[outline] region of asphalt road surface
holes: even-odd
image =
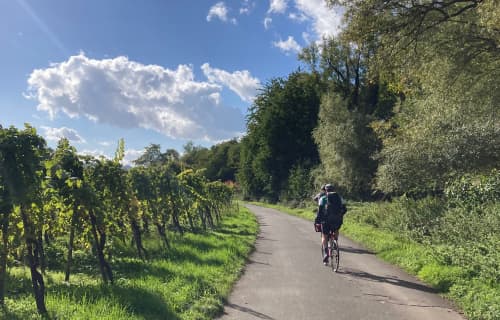
[[[256,244],[256,249],[250,257],[244,273],[233,289],[220,319],[226,320],[233,319],[314,319],[344,320],[377,319],[383,320],[402,319],[416,319],[420,320],[437,319],[441,320],[464,319],[459,313],[455,311],[450,303],[436,294],[433,290],[399,269],[380,260],[371,253],[344,237],[340,237],[339,242],[341,251],[339,272],[335,273],[321,263],[320,234],[314,232],[312,222],[285,214],[276,210],[250,205],[246,206],[256,215],[260,224],[260,231]]]

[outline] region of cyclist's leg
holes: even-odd
[[[321,238],[322,240],[323,256],[323,262],[327,262],[328,260],[328,242],[329,234],[328,236],[329,231],[330,231],[328,226],[326,223],[322,223],[322,234]]]

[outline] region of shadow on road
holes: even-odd
[[[348,268],[341,268],[338,273],[357,278],[364,279],[370,281],[385,283],[416,290],[424,292],[433,293],[438,293],[438,291],[434,289],[418,283],[399,279],[394,277],[386,276],[380,276],[359,270],[352,269]]]
[[[272,239],[267,238],[263,236],[258,235],[260,236],[257,236],[257,240],[270,241],[276,241],[278,240]]]
[[[260,319],[272,320],[276,320],[275,319],[262,313],[256,311],[252,309],[235,304],[228,303],[226,306],[242,312],[250,314]]]
[[[251,264],[259,264],[264,265],[271,266],[271,264],[264,262],[257,261],[250,259],[248,259],[248,263]]]
[[[340,246],[340,251],[343,252],[358,254],[366,254],[373,255],[374,253],[364,249],[360,249],[351,247],[344,247]]]

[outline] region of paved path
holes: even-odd
[[[449,303],[413,277],[382,261],[369,252],[345,238],[340,237],[341,254],[340,269],[338,273],[333,273],[331,268],[322,265],[320,254],[320,234],[314,232],[311,222],[281,213],[276,210],[249,205],[249,209],[256,214],[261,228],[256,244],[256,249],[250,257],[244,273],[234,288],[224,309],[223,320],[236,319],[240,320],[249,319],[310,319],[314,320],[371,319],[389,320],[393,319],[424,320],[433,319],[444,320],[465,319],[455,311]]]

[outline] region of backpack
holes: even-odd
[[[343,214],[343,206],[341,198],[336,192],[330,192],[326,194],[327,198],[327,202],[325,208],[326,217],[327,221],[332,221],[337,220],[341,218]]]

